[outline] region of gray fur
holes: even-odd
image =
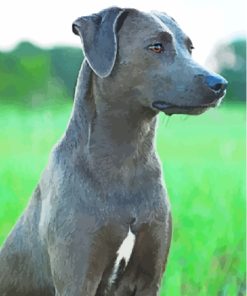
[[[90,66],[96,74],[102,78],[109,76],[115,63],[117,52],[117,42],[116,27],[117,21],[120,16],[124,10],[116,7],[104,10],[97,14],[94,14],[90,16],[79,18],[72,24],[73,32],[81,37],[83,45],[84,52],[88,62]]]
[[[175,113],[198,114],[218,104],[224,92],[224,81],[213,90],[206,83],[206,76],[213,75],[193,61],[185,43],[185,35],[175,22],[165,14],[145,13],[132,9],[109,8],[95,16],[90,16],[84,25],[85,18],[80,18],[73,30],[81,36],[86,54],[86,58],[79,73],[73,110],[68,126],[62,138],[52,151],[48,164],[26,210],[8,237],[0,252],[0,296],[39,296],[43,295],[76,296],[157,296],[165,267],[171,239],[171,219],[169,202],[163,181],[161,166],[155,148],[154,140],[157,115],[160,109],[170,115]],[[128,265],[119,271],[113,285],[109,283],[117,253],[130,228],[135,235],[136,240]],[[148,46],[156,42],[163,42],[166,50],[160,54],[154,53]],[[106,23],[100,29],[98,21],[103,15]],[[110,50],[110,57],[105,51]]]

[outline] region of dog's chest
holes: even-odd
[[[107,283],[104,290],[107,296],[108,291],[114,291],[123,282],[128,281],[128,278],[139,272],[137,260],[139,260],[139,255],[148,252],[155,254],[159,248],[156,241],[153,246],[149,246],[152,240],[152,236],[157,237],[165,237],[167,214],[167,208],[165,203],[156,201],[150,202],[143,200],[138,205],[135,203],[120,203],[117,205],[112,206],[108,220],[101,237],[107,238],[106,244],[110,251],[111,257],[108,262],[111,262],[109,269],[109,273],[105,274],[104,282]]]
[[[137,228],[144,223],[151,223],[155,219],[161,219],[167,206],[166,192],[162,185],[163,184],[156,184],[156,187],[150,185],[150,187],[146,186],[148,184],[141,184],[140,187],[136,191],[131,188],[125,188],[122,190],[116,191],[114,195],[110,195],[104,207],[109,210],[108,214],[112,219],[121,224],[126,223],[131,223],[134,221]]]

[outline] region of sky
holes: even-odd
[[[23,40],[29,40],[43,47],[50,47],[56,45],[66,45],[81,46],[79,38],[72,33],[71,28],[72,22],[79,16],[91,14],[109,6],[132,7],[145,11],[156,10],[164,11],[173,17],[190,37],[194,44],[195,49],[193,55],[200,63],[204,64],[212,52],[213,48],[219,44],[233,38],[246,35],[246,21],[247,17],[245,0],[188,0],[184,1],[180,0],[154,0],[150,1],[146,0],[97,0],[89,0],[85,1],[81,0],[45,0],[41,1],[27,0],[1,0],[0,7],[0,50],[7,50],[11,49],[19,42]]]

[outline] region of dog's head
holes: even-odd
[[[192,58],[193,43],[173,19],[166,14],[157,12],[146,13],[133,9],[122,9],[114,7],[102,11],[97,14],[77,19],[73,24],[73,32],[81,37],[86,59],[95,74],[106,94],[111,90],[111,98],[113,93],[124,95],[129,104],[144,106],[156,111],[162,111],[169,115],[174,114],[201,114],[209,108],[217,106],[223,97],[227,87],[227,81],[221,76],[207,70],[195,62]]]

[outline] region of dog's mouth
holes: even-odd
[[[220,101],[218,100],[216,100],[211,103],[192,106],[181,106],[173,104],[160,101],[156,101],[152,103],[152,107],[156,109],[157,110],[164,112],[167,115],[180,114],[193,115],[197,115],[201,114],[210,108],[213,108],[219,105]]]
[[[157,110],[163,112],[167,115],[179,114],[192,115],[198,115],[203,113],[210,108],[213,108],[219,106],[224,97],[226,93],[226,89],[220,89],[218,92],[214,91],[215,98],[211,102],[203,104],[195,105],[177,105],[169,102],[169,103],[165,101],[155,101],[152,103],[152,107]]]

